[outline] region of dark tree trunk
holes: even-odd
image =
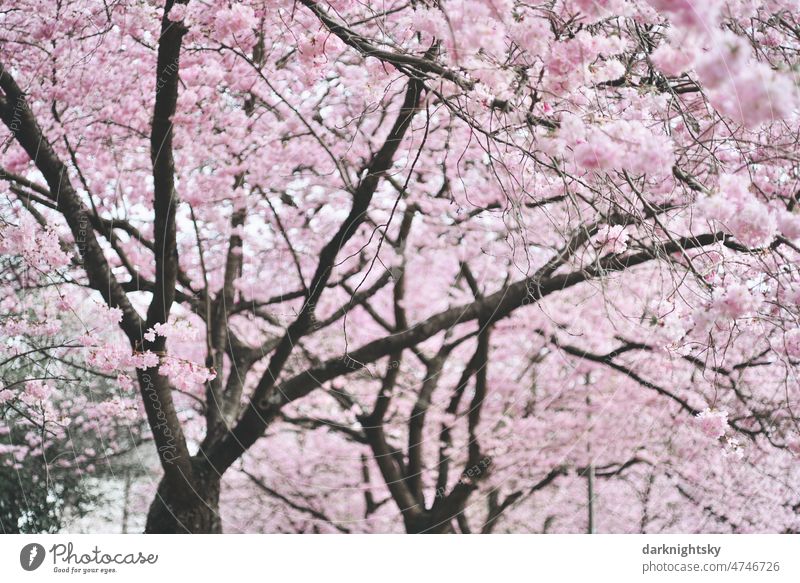
[[[220,479],[209,470],[195,465],[192,488],[185,487],[177,488],[162,478],[157,492],[148,512],[145,533],[161,534],[204,533],[218,534],[222,532],[219,510]]]
[[[451,534],[455,532],[452,523],[455,517],[448,519],[436,519],[428,512],[412,517],[408,516],[404,517],[405,530],[407,534]]]

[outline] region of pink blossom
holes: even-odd
[[[728,286],[722,290],[712,303],[715,310],[720,316],[733,319],[741,317],[752,312],[757,307],[758,302],[749,289],[744,285],[736,283]]]
[[[166,358],[162,362],[159,368],[159,374],[170,378],[177,388],[189,392],[196,391],[198,387],[202,387],[206,382],[214,378],[215,374],[207,368],[188,361],[175,358]]]
[[[119,374],[117,377],[117,383],[120,388],[125,391],[129,391],[133,390],[134,386],[133,380],[130,376],[123,374]]]
[[[697,204],[697,208],[701,215],[707,219],[715,221],[723,222],[727,221],[736,211],[736,205],[722,195],[713,195],[700,198]]]
[[[783,344],[783,350],[789,358],[800,359],[800,328],[794,328],[784,333]]]
[[[0,254],[17,255],[21,256],[29,266],[38,269],[60,269],[69,264],[70,257],[61,247],[61,242],[55,232],[51,228],[41,229],[33,218],[25,213],[16,226],[0,223]]]
[[[720,226],[729,232],[740,242],[749,247],[762,247],[768,245],[777,233],[778,221],[773,211],[765,204],[756,198],[751,191],[749,182],[745,176],[724,174],[719,180],[718,194],[700,198],[697,204],[700,214],[707,219],[720,223]]]
[[[159,364],[159,356],[151,351],[147,351],[134,353],[130,358],[130,365],[140,369],[146,369],[154,367]]]
[[[177,22],[183,20],[186,15],[187,11],[187,6],[184,4],[174,4],[168,13],[168,17],[170,21]]]
[[[777,221],[766,205],[756,200],[751,200],[738,208],[736,213],[728,220],[727,225],[732,233],[740,242],[749,247],[762,247],[768,245],[775,236],[777,229]]]
[[[710,42],[710,47],[698,60],[694,67],[704,87],[711,89],[723,87],[733,79],[736,74],[745,68],[752,54],[747,42],[742,38],[729,32],[718,32]]]
[[[777,223],[778,229],[786,238],[793,240],[800,239],[800,215],[783,209],[777,215]]]
[[[116,344],[106,344],[89,351],[86,361],[90,366],[95,367],[100,371],[104,373],[111,373],[115,371],[124,364],[130,353],[130,348]]]
[[[592,141],[579,144],[574,148],[574,154],[576,163],[581,167],[588,170],[607,170],[612,168],[618,164],[619,160],[618,151],[614,143],[611,138],[600,132],[593,133]]]
[[[25,383],[25,388],[24,393],[37,401],[41,401],[47,399],[52,392],[52,388],[41,380],[33,380]]]
[[[253,30],[257,23],[254,12],[250,7],[240,3],[235,3],[232,7],[219,10],[214,21],[215,36],[221,42],[247,49],[251,48],[255,41]]]
[[[784,74],[778,73],[762,63],[755,63],[739,69],[730,81],[730,86],[720,87],[711,93],[711,101],[717,110],[747,127],[754,128],[765,122],[779,121],[789,118],[798,105],[798,91],[793,81]]]
[[[728,428],[728,413],[725,411],[714,410],[707,408],[696,415],[695,420],[696,424],[705,435],[713,439],[718,439],[725,435]]]
[[[652,53],[650,58],[655,66],[667,76],[677,77],[686,71],[692,65],[692,54],[676,48],[669,44],[662,44]]]
[[[728,437],[725,442],[722,452],[724,457],[728,457],[740,460],[744,458],[744,450],[739,439]]]
[[[629,236],[624,227],[620,225],[608,226],[610,225],[604,225],[596,237],[596,242],[600,247],[598,254],[603,255],[610,253],[619,254],[627,250],[627,243]]]
[[[719,3],[715,0],[646,0],[655,9],[668,15],[671,21],[678,25],[690,27],[705,32],[715,25],[715,21],[718,19]]]

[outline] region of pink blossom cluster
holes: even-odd
[[[701,32],[706,32],[717,26],[720,8],[720,0],[646,0],[653,8],[669,17],[670,21],[678,25],[695,29]]]
[[[778,222],[775,212],[752,193],[748,178],[740,174],[724,174],[719,179],[718,189],[715,194],[701,198],[698,202],[698,209],[705,218],[717,224],[732,234],[743,244],[749,247],[760,247],[768,245],[777,232]],[[788,228],[793,227],[795,222],[784,220]]]
[[[0,254],[21,256],[30,267],[40,270],[62,268],[69,264],[70,257],[62,248],[57,234],[51,228],[41,229],[32,216],[25,214],[20,217],[18,225],[0,225]]]
[[[615,254],[620,254],[627,250],[627,243],[629,238],[629,234],[626,230],[624,226],[618,225],[604,225],[596,236],[595,243],[598,247],[598,255],[602,256],[610,253]]]
[[[668,15],[673,23],[686,29],[674,32],[654,51],[651,60],[665,75],[676,76],[693,67],[711,103],[718,112],[749,128],[756,128],[764,123],[788,119],[796,115],[800,102],[800,94],[788,71],[780,71],[766,63],[757,60],[749,43],[740,36],[717,27],[719,4],[715,2],[696,2],[692,0],[648,0],[654,7]]]
[[[800,327],[796,327],[784,333],[782,349],[786,356],[792,359],[800,360]]]
[[[606,57],[625,52],[625,42],[622,38],[610,36],[595,36],[584,30],[578,33],[574,38],[561,42],[552,43],[545,61],[546,85],[549,89],[560,91],[572,90],[588,81],[597,82],[615,79],[624,73],[624,67],[616,60],[597,61],[601,57]],[[592,71],[589,66],[597,63]]]
[[[724,436],[729,428],[728,421],[728,413],[725,411],[714,410],[707,408],[695,416],[695,422],[700,431],[708,437],[714,439],[718,439]]]
[[[637,175],[652,173],[657,176],[669,175],[674,160],[673,147],[669,137],[647,128],[640,121],[618,120],[601,125],[587,125],[574,116],[565,116],[554,144],[556,151],[565,146],[572,148],[572,157],[578,168],[587,171],[606,171],[614,169],[626,169]]]
[[[148,330],[144,335],[145,339],[151,342],[155,340],[156,336],[161,336],[172,340],[175,342],[190,342],[198,339],[199,331],[188,320],[182,320],[171,323],[158,323],[154,325],[152,329]]]
[[[712,309],[720,316],[724,318],[736,319],[753,313],[757,308],[760,303],[759,299],[747,285],[742,283],[733,283],[714,290],[714,298],[712,301]]]
[[[206,382],[216,377],[215,373],[206,367],[202,366],[190,361],[172,357],[165,357],[161,362],[159,369],[159,374],[170,378],[175,387],[181,390],[189,392],[195,392],[204,386]]]

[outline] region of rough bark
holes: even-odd
[[[167,480],[163,478],[148,513],[145,533],[154,534],[184,534],[195,533],[218,534],[223,532],[219,511],[220,477],[204,465],[193,459],[193,489],[187,496],[186,489],[174,486]]]

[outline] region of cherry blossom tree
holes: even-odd
[[[545,0],[421,0],[369,3],[354,0],[55,2],[20,1],[0,9],[0,117],[5,128],[0,156],[3,331],[0,402],[8,442],[0,453],[12,465],[47,453],[85,440],[82,456],[67,456],[64,472],[96,472],[89,460],[143,448],[156,452],[160,468],[139,485],[150,496],[146,532],[502,532],[795,532],[800,530],[798,387],[800,276],[798,269],[798,91],[793,74],[800,48],[800,28],[791,0]]]

